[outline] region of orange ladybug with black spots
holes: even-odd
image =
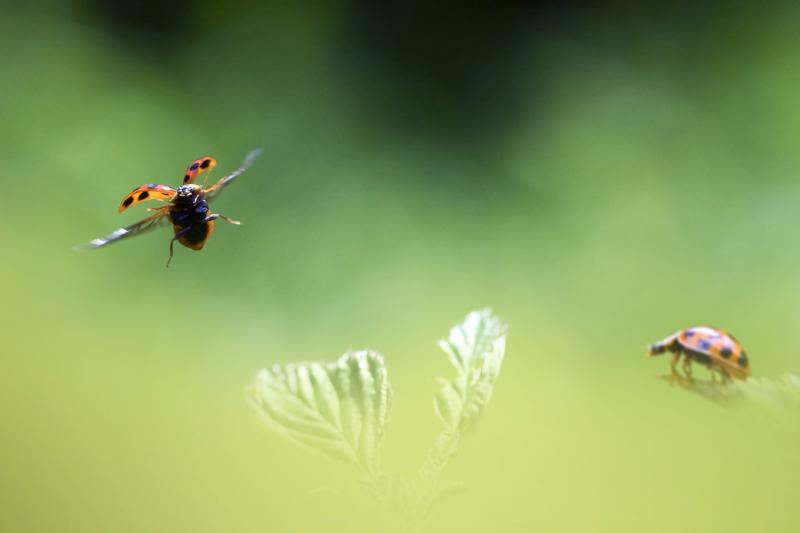
[[[193,182],[200,176],[204,176],[204,182],[217,163],[213,157],[207,156],[197,159],[188,166],[183,176],[183,184],[176,189],[162,184],[148,184],[138,187],[124,197],[119,207],[119,212],[124,211],[132,206],[144,201],[153,200],[164,202],[164,206],[148,209],[156,213],[136,223],[116,230],[105,237],[94,239],[85,246],[92,248],[99,248],[126,238],[142,234],[168,222],[173,226],[174,235],[170,242],[168,266],[173,256],[173,247],[175,240],[192,250],[200,250],[204,247],[214,228],[214,220],[221,219],[236,225],[241,223],[218,213],[211,213],[208,203],[219,195],[221,191],[248,168],[261,151],[255,150],[249,153],[240,167],[208,188]]]
[[[748,357],[738,340],[725,331],[705,326],[697,326],[682,330],[658,342],[648,346],[648,356],[655,356],[668,352],[672,353],[671,367],[673,375],[678,375],[676,367],[681,359],[684,373],[688,378],[692,379],[692,371],[691,364],[694,362],[704,366],[710,370],[713,377],[719,374],[725,380],[733,379],[746,380],[751,374],[751,367]]]

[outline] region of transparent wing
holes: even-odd
[[[219,195],[223,188],[227,186],[250,167],[255,160],[261,153],[261,149],[255,149],[248,153],[240,167],[230,174],[222,178],[209,188],[205,190],[206,200],[210,201],[214,199]]]
[[[110,234],[104,237],[95,239],[78,247],[81,248],[96,249],[119,241],[128,238],[146,233],[163,225],[168,221],[167,215],[168,211],[165,209],[159,212],[131,225],[116,230]]]

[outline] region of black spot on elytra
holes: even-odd
[[[690,338],[695,335],[695,331],[691,330],[687,330],[685,333],[686,338]]]
[[[739,366],[743,367],[747,367],[749,362],[747,357],[745,353],[742,353],[739,357],[737,361]]]
[[[732,354],[732,350],[730,346],[729,345],[725,345],[720,351],[720,355],[724,358],[729,359]]]
[[[147,191],[143,191],[143,192],[139,194],[138,199],[140,201],[147,199],[149,196],[149,192]]]
[[[210,159],[206,159],[204,160],[203,160],[200,166],[203,170],[204,169],[208,168],[211,162],[211,160]]]
[[[126,207],[130,206],[133,203],[134,199],[132,196],[128,196],[123,202],[123,206]]]
[[[184,177],[184,183],[187,183],[191,178],[192,177],[188,174],[187,173]]]
[[[195,170],[198,168],[199,164],[200,163],[195,162],[195,163],[191,165],[190,170],[194,171]]]

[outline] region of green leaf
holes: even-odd
[[[438,345],[445,353],[458,374],[452,380],[441,380],[442,386],[434,401],[435,411],[448,430],[462,433],[472,428],[480,418],[490,399],[497,378],[500,372],[504,355],[507,326],[488,309],[468,313],[463,323],[452,328],[448,339],[439,341]]]
[[[335,460],[362,465],[370,473],[378,471],[377,452],[387,423],[391,396],[391,390],[383,358],[374,351],[347,352],[335,363],[305,363],[277,365],[271,369],[258,372],[254,384],[248,389],[250,402],[274,430],[295,442]]]

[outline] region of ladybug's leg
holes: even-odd
[[[174,241],[178,240],[184,236],[193,226],[188,226],[175,233],[173,237],[170,242],[169,249],[169,257],[166,266],[168,268],[173,257],[174,253]]]
[[[692,377],[691,359],[684,354],[683,364],[682,364],[684,371],[685,374],[691,381]]]
[[[205,222],[209,222],[218,219],[216,218],[220,218],[232,224],[237,225],[241,225],[241,223],[242,222],[231,219],[230,218],[225,216],[218,213],[212,213],[214,214],[210,214],[205,218]]]
[[[169,251],[169,257],[166,266],[168,268],[170,264],[174,254],[174,243],[176,239],[177,238],[174,238],[170,240]]]
[[[678,362],[680,359],[681,355],[681,351],[679,350],[672,353],[671,367],[672,375],[677,377],[678,373],[676,367]]]

